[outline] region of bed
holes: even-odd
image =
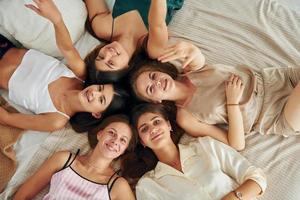
[[[185,0],[183,8],[176,13],[169,26],[170,35],[181,37],[192,42],[198,46],[206,57],[209,64],[219,63],[236,66],[241,65],[247,65],[257,69],[267,67],[275,67],[297,66],[300,61],[300,0],[295,0]],[[300,199],[299,185],[300,181],[300,158],[300,136],[288,137],[273,135],[262,135],[254,132],[246,136],[246,149],[241,152],[249,161],[262,168],[267,175],[268,187],[264,195],[258,199],[265,200],[296,200]],[[4,192],[0,194],[0,199],[9,199],[16,189],[26,177],[33,173],[42,162],[55,151],[62,149],[69,149],[74,151],[80,147],[84,153],[88,148],[86,134],[77,134],[68,126],[62,130],[51,133],[36,133],[32,131],[27,131],[15,146],[19,165],[15,174],[8,184]],[[71,34],[75,44],[83,57],[98,42],[83,30],[81,34]],[[7,31],[9,22],[0,12],[1,32],[16,37],[11,29]],[[53,45],[45,50],[48,54],[60,56]],[[73,1],[74,6],[78,6],[84,12],[81,0]],[[47,188],[35,198],[40,199]],[[8,0],[1,0],[0,7],[2,13],[1,4]],[[65,6],[61,4],[62,13]],[[68,0],[59,0],[63,3]],[[109,1],[111,6],[114,1]]]

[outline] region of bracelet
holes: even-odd
[[[239,106],[239,104],[225,104],[228,106]]]

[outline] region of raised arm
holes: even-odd
[[[37,172],[24,182],[16,193],[13,199],[14,200],[29,200],[36,196],[50,181],[53,174],[62,168],[66,161],[69,155],[69,152],[57,152],[41,165],[41,166],[37,171]]]
[[[161,54],[163,49],[167,46],[168,40],[168,31],[167,26],[165,21],[167,10],[167,1],[165,0],[151,0],[151,2],[148,16],[149,28],[149,36],[147,44],[147,51],[149,56],[154,59],[158,58]]]
[[[106,0],[85,0],[85,2],[88,12],[89,23],[90,23],[93,30],[97,37],[102,39],[109,40],[111,35],[113,19],[112,15],[105,1]]]
[[[177,123],[180,127],[186,131],[186,133],[194,137],[210,136],[228,145],[228,141],[227,136],[225,131],[213,125],[206,124],[199,121],[190,113],[187,111],[183,109],[178,109],[176,119]]]
[[[10,126],[15,127],[26,130],[47,131],[54,131],[63,128],[68,121],[68,119],[60,114],[56,113],[36,114],[30,114],[14,113],[10,113],[5,110],[1,107],[0,108],[0,122],[1,124]]]
[[[61,14],[52,0],[34,0],[35,4],[36,2],[37,7],[31,4],[26,4],[25,6],[36,12],[36,13],[52,22],[52,23],[54,27],[55,31],[56,42],[58,47],[63,54],[67,62],[68,67],[73,71],[76,76],[84,80],[86,71],[84,62],[83,60],[76,49],[73,45],[69,32],[65,25],[63,20]]]
[[[226,91],[227,104],[228,120],[228,139],[229,145],[237,150],[243,150],[245,147],[245,136],[244,132],[243,120],[241,112],[239,105],[240,100],[243,93],[244,87],[243,83],[239,77],[232,74],[228,81],[225,83]]]
[[[176,43],[171,45],[170,45],[164,49],[163,53],[158,58],[159,61],[164,62],[162,63],[167,62],[175,60],[179,60],[182,64],[183,71],[186,72],[198,70],[202,68],[205,64],[205,58],[200,49],[193,44],[189,42],[181,41],[176,41]]]

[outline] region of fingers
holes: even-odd
[[[165,49],[161,56],[158,57],[158,60],[161,61],[168,59],[170,58],[168,57],[175,55],[177,51],[176,48],[176,46],[174,45],[171,46]],[[164,62],[166,62],[165,60]]]
[[[31,4],[25,4],[25,8],[26,7],[32,10],[38,14],[40,14],[40,10],[35,6]]]
[[[182,68],[184,69],[192,62],[193,58],[191,57],[187,57],[183,63]]]
[[[243,83],[240,77],[234,74],[232,74],[227,82],[227,85],[239,86],[239,87],[243,86]]]

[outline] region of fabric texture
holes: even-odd
[[[115,18],[120,15],[129,11],[134,10],[138,10],[147,28],[148,26],[148,14],[150,6],[151,0],[116,0],[113,9],[113,17]],[[166,23],[169,24],[176,10],[179,10],[182,6],[184,2],[184,0],[167,0],[167,8]]]
[[[52,112],[57,112],[69,118],[66,114],[61,112],[57,110],[53,103],[49,93],[48,87],[50,83],[60,78],[61,77],[76,78],[75,74],[58,60],[35,50],[30,49],[26,52],[20,64],[15,71],[11,77],[8,84],[9,99],[14,103],[23,107],[32,112],[36,114]]]
[[[0,125],[0,164],[0,192],[2,192],[8,182],[13,175],[16,169],[17,165],[15,154],[13,147],[14,143],[18,140],[24,131],[20,129],[2,125]],[[10,112],[18,112],[13,107],[9,105],[5,99],[1,96],[0,97],[0,106],[6,110]]]
[[[179,144],[180,160],[183,173],[163,163],[158,162],[154,170],[146,173],[139,181],[136,188],[137,200],[152,200],[156,199],[173,200],[180,200],[184,199],[195,200],[219,200],[227,194],[235,189],[241,184],[250,179],[254,181],[261,187],[263,192],[266,190],[266,179],[264,173],[259,169],[253,166],[242,156],[233,149],[228,146],[209,137],[202,137],[198,138],[192,138],[187,144]]]
[[[211,124],[228,124],[224,84],[229,78],[232,73],[238,75],[242,80],[245,87],[244,92],[241,99],[240,106],[243,118],[245,133],[256,131],[262,134],[295,135],[299,134],[299,130],[293,130],[288,124],[284,116],[283,111],[289,96],[300,80],[300,67],[274,68],[269,68],[255,71],[250,68],[238,66],[234,67],[223,65],[215,65],[213,66],[206,66],[202,69],[187,75],[193,83],[196,88],[195,92],[190,102],[187,102],[186,110],[192,113],[199,121]]]
[[[110,190],[112,186],[113,181],[119,177],[114,173],[109,179],[107,183],[100,183],[92,181],[84,177],[77,172],[72,166],[73,161],[76,161],[76,156],[70,164],[63,169],[57,172],[52,176],[51,180],[49,193],[44,196],[43,200],[60,199],[69,199],[84,200],[88,199],[99,200],[110,200]]]

